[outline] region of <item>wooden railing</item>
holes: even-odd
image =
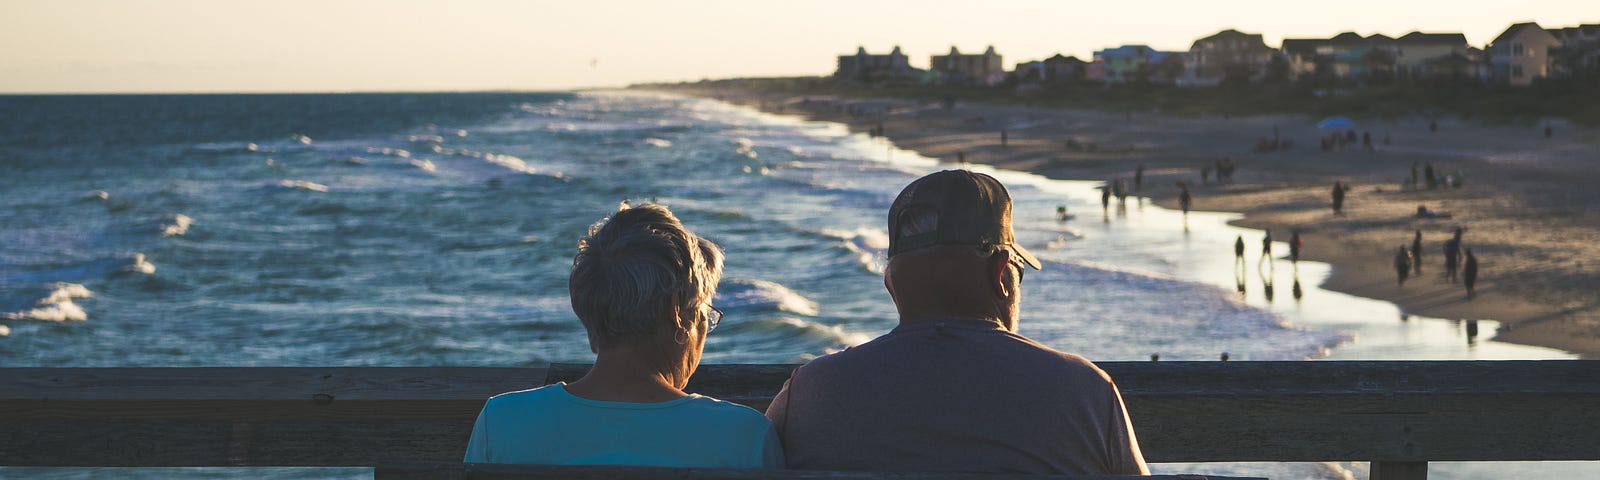
[[[459,462],[475,416],[485,399],[493,394],[578,378],[586,366],[557,364],[547,368],[0,368],[0,466],[371,466],[410,462]],[[1276,462],[1371,461],[1374,478],[1424,478],[1429,461],[1600,460],[1600,361],[1509,361],[1501,362],[1106,362],[1099,364],[1117,380],[1149,462]],[[763,409],[792,369],[790,365],[704,365],[691,382],[689,390]]]

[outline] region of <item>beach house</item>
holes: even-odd
[[[859,47],[856,53],[849,55],[842,55],[838,56],[837,68],[833,77],[838,80],[857,81],[868,81],[903,78],[913,78],[918,74],[909,64],[909,57],[903,54],[899,46],[895,46],[889,54],[869,54],[864,47]]]
[[[1439,78],[1449,78],[1464,79],[1478,77],[1478,59],[1471,55],[1471,50],[1464,35],[1460,33],[1426,33],[1414,31],[1394,40],[1392,50],[1394,61],[1394,72],[1396,80],[1411,82]]]
[[[988,86],[997,85],[1005,79],[1005,73],[1001,55],[997,53],[994,47],[990,45],[982,54],[963,54],[953,45],[947,55],[930,55],[930,69],[936,72],[943,82]]]
[[[1186,67],[1183,53],[1158,51],[1145,45],[1126,45],[1094,52],[1093,62],[1090,66],[1090,79],[1110,84],[1135,82],[1170,83],[1182,76]]]
[[[1561,42],[1562,46],[1552,51],[1554,76],[1573,76],[1583,78],[1600,78],[1600,24],[1583,24],[1578,26],[1552,29],[1546,30]]]
[[[1561,40],[1534,22],[1512,24],[1489,45],[1491,77],[1496,83],[1514,86],[1529,86],[1537,79],[1549,76],[1551,72],[1551,50],[1561,46]]]
[[[1219,83],[1225,79],[1248,80],[1264,72],[1272,60],[1275,50],[1266,45],[1261,34],[1246,34],[1233,29],[1228,29],[1195,41],[1188,53],[1190,75],[1202,83]]]
[[[1299,78],[1311,74],[1324,79],[1361,82],[1391,80],[1394,76],[1396,58],[1394,54],[1399,45],[1396,39],[1380,34],[1375,34],[1365,37],[1353,32],[1345,32],[1328,39],[1285,39],[1281,47],[1288,58],[1290,77]]]

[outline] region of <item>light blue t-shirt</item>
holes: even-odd
[[[564,382],[534,389],[501,394],[489,399],[477,419],[463,462],[478,463],[568,465],[621,465],[722,468],[783,468],[784,461],[780,443],[771,423],[763,414],[745,406],[696,395],[659,403],[641,403],[598,401],[580,398],[566,392]]]

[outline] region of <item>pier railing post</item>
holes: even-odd
[[[1426,480],[1428,462],[1400,461],[1372,461],[1370,465],[1369,480]]]

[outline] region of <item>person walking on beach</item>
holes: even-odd
[[[1183,214],[1186,218],[1190,210],[1192,202],[1192,196],[1186,184],[1180,183],[1181,190],[1179,198],[1180,202],[1180,206]]]
[[[1272,260],[1271,256],[1272,242],[1272,235],[1270,229],[1264,231],[1264,235],[1262,241],[1262,251],[1260,260],[1263,264]]]
[[[1134,190],[1136,194],[1142,194],[1142,183],[1145,169],[1143,164],[1139,164],[1136,169],[1136,172],[1134,180]]]
[[[1341,182],[1336,181],[1332,189],[1331,195],[1332,199],[1332,207],[1334,215],[1341,215],[1345,196],[1345,188]]]
[[[1403,287],[1403,285],[1406,280],[1411,269],[1411,264],[1412,260],[1406,248],[1402,244],[1398,249],[1393,261],[1397,276],[1397,286]]]
[[[1474,289],[1478,273],[1478,263],[1476,258],[1469,247],[1464,249],[1465,255],[1463,270],[1463,281],[1467,294],[1469,300],[1475,297],[1475,293]]]
[[[1422,234],[1420,230],[1416,230],[1411,246],[1411,251],[1413,266],[1413,276],[1421,276],[1422,254]]]
[[[909,184],[890,206],[888,220],[889,247],[883,282],[898,311],[898,326],[872,341],[815,359],[793,371],[766,411],[782,439],[789,468],[810,470],[968,472],[1086,475],[1145,475],[1149,473],[1120,393],[1110,376],[1082,356],[1053,350],[1016,333],[1020,317],[1021,281],[1027,269],[1040,269],[1038,260],[1014,240],[1011,197],[1001,183],[985,174],[955,170],[932,173]]]
[[[1112,185],[1109,181],[1101,187],[1102,192],[1101,199],[1103,211],[1108,210],[1111,196],[1112,194]]]
[[[1460,260],[1461,244],[1464,230],[1460,227],[1456,227],[1452,238],[1446,241],[1444,248],[1446,276],[1449,283],[1455,283],[1457,276],[1458,267]]]
[[[1000,133],[1001,147],[1008,147],[1008,134],[1006,129],[1002,129]]]
[[[1290,241],[1289,241],[1290,255],[1291,262],[1297,264],[1301,249],[1303,244],[1302,243],[1301,237],[1297,229],[1292,231],[1292,235]]]
[[[1245,244],[1242,238],[1242,234],[1236,237],[1236,241],[1234,245],[1234,249],[1236,257],[1236,264],[1244,264],[1244,258]]]
[[[1419,182],[1419,171],[1418,162],[1414,161],[1413,162],[1410,169],[1410,186],[1413,191],[1417,190]]]
[[[1435,169],[1431,162],[1427,162],[1425,165],[1424,175],[1425,175],[1424,179],[1429,190],[1437,189],[1438,185],[1438,181]]]

